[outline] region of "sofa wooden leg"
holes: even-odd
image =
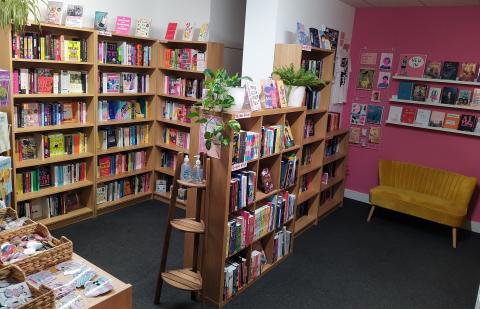
[[[370,222],[376,206],[374,206],[372,205],[370,210],[369,213],[367,220],[367,222]]]
[[[456,248],[457,246],[457,228],[452,228],[452,244],[453,248]]]

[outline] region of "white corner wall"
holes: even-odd
[[[247,0],[247,5],[245,25],[244,53],[243,58],[242,74],[250,76],[256,80],[264,79],[270,75],[273,67],[275,43],[295,43],[296,39],[296,25],[297,21],[302,22],[306,28],[311,27],[319,28],[323,24],[329,27],[346,33],[345,41],[350,42],[353,29],[353,25],[355,12],[354,8],[337,0],[267,0],[263,1],[255,0]]]

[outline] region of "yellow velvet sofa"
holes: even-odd
[[[403,162],[387,160],[379,160],[379,186],[370,189],[370,198],[371,210],[366,221],[370,221],[376,206],[415,216],[452,227],[452,244],[456,249],[456,242],[457,228],[463,225],[471,198],[476,186],[477,181],[475,177],[470,177],[447,171]]]

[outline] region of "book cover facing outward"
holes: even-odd
[[[419,54],[401,54],[397,74],[402,76],[415,77],[423,77],[426,63],[427,55]]]
[[[131,21],[131,17],[129,16],[117,16],[116,19],[115,29],[115,33],[124,35],[128,35],[130,33]]]
[[[165,40],[175,40],[175,39],[177,28],[178,23],[176,22],[172,22],[168,23],[166,32],[165,33]]]
[[[0,107],[4,107],[10,105],[10,72],[6,70],[0,70]]]
[[[419,108],[417,111],[416,117],[414,123],[420,125],[424,126],[428,126],[431,114],[431,111],[432,110]]]
[[[443,127],[445,116],[445,112],[437,111],[432,111],[429,122],[429,126],[432,127]]]
[[[65,25],[69,27],[76,27],[81,28],[83,25],[83,6],[81,5],[73,4],[69,4],[67,8],[67,14],[66,18]]]
[[[404,107],[402,112],[401,121],[403,123],[413,124],[416,116],[416,108],[406,107]]]
[[[459,130],[464,131],[470,132],[474,132],[477,122],[477,117],[473,115],[469,114],[463,114],[462,116],[461,114],[460,122],[458,128]]]
[[[53,24],[60,25],[62,20],[63,6],[64,3],[61,1],[48,1],[46,22],[50,24]]]
[[[152,21],[152,19],[150,18],[142,17],[137,20],[135,36],[143,37],[148,38],[149,37]]]
[[[447,113],[444,122],[444,128],[453,129],[458,129],[460,122],[460,116],[459,114],[451,113]]]
[[[209,34],[208,30],[209,24],[207,23],[205,23],[201,25],[199,32],[198,41],[204,42],[209,40]]]
[[[441,74],[441,79],[450,80],[456,80],[457,78],[459,66],[459,62],[445,61],[443,64]]]
[[[193,35],[194,31],[192,22],[186,21],[188,22],[185,22],[183,33],[182,40],[187,41],[192,41],[193,39]]]

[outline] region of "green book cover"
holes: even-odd
[[[49,140],[50,156],[57,156],[64,155],[64,138],[63,134],[59,133],[57,134],[52,134],[48,135]]]

